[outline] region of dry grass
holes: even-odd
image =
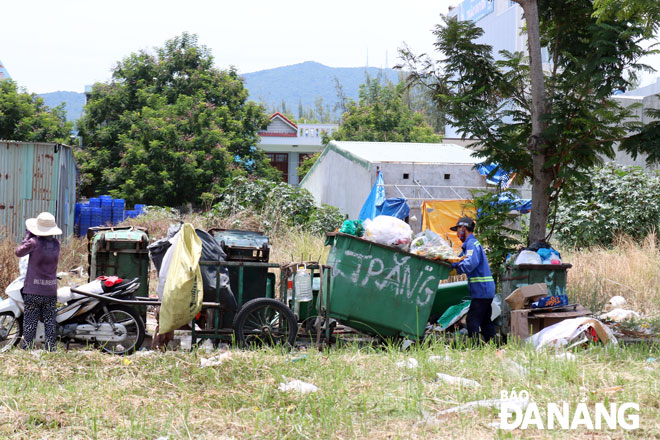
[[[651,234],[641,241],[626,237],[619,237],[613,248],[594,247],[584,250],[563,252],[562,257],[574,266],[568,271],[567,291],[571,298],[591,307],[593,311],[601,310],[606,302],[614,295],[622,296],[627,299],[628,307],[646,314],[660,314],[660,247],[658,247],[658,236]]]

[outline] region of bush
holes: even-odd
[[[570,185],[571,191],[564,193],[557,208],[556,237],[565,244],[581,248],[596,245],[612,246],[616,236],[620,234],[642,237],[656,229],[660,221],[660,175],[656,172],[647,175],[640,167],[629,167],[610,164],[600,168],[592,169],[586,176],[584,181],[574,182]]]
[[[296,226],[311,232],[322,233],[334,230],[341,225],[343,217],[337,208],[326,205],[319,208],[315,206],[313,197],[309,191],[283,183],[260,179],[250,180],[244,177],[238,177],[218,195],[219,202],[211,209],[211,216],[232,217],[246,211],[252,211],[261,217],[262,226],[265,231],[274,231],[283,226]]]

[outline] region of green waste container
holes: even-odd
[[[403,336],[417,338],[423,335],[431,313],[439,281],[448,278],[451,266],[445,262],[431,260],[406,252],[349,235],[338,233],[328,234],[328,242],[332,246],[328,258],[328,265],[332,266],[332,275],[330,279],[330,295],[324,292],[323,304],[327,309],[328,315],[343,324],[358,330],[383,337]]]
[[[502,332],[508,334],[510,327],[510,309],[505,299],[514,291],[521,286],[539,283],[545,283],[548,288],[548,295],[558,295],[566,293],[566,289],[567,271],[573,266],[570,264],[561,264],[557,265],[547,264],[523,264],[519,265],[507,265],[501,280],[502,290]]]
[[[89,281],[93,280],[102,275],[110,276],[115,275],[125,279],[139,278],[140,286],[135,295],[142,297],[148,297],[149,287],[149,272],[150,262],[147,247],[149,243],[148,232],[143,228],[128,227],[124,228],[113,228],[97,227],[88,229],[88,247]],[[146,307],[140,307],[142,316],[146,320]]]

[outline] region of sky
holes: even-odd
[[[262,0],[130,0],[7,0],[0,5],[0,60],[16,82],[33,94],[61,91],[83,92],[86,85],[110,80],[112,67],[130,53],[162,46],[166,41],[184,32],[198,34],[199,42],[211,49],[217,67],[224,69],[234,65],[241,74],[314,60],[331,67],[391,67],[398,62],[398,51],[405,43],[416,53],[433,53],[433,29],[450,5],[458,5],[459,0],[338,0],[331,1],[299,0],[266,1]],[[653,82],[659,74],[644,75],[641,86]],[[660,72],[660,55],[648,61]]]

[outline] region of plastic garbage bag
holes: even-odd
[[[471,379],[462,378],[462,377],[453,376],[441,373],[437,373],[438,379],[446,383],[453,385],[457,385],[475,388],[481,387],[481,384]]]
[[[617,341],[610,329],[605,325],[596,319],[584,317],[567,319],[545,328],[533,335],[527,338],[525,342],[531,342],[538,349],[546,347],[556,347],[573,346],[589,340],[589,336],[587,333],[591,328],[596,333],[598,340],[606,344],[608,343],[617,344]]]
[[[201,358],[200,367],[208,367],[221,365],[223,363],[227,360],[231,359],[231,352],[227,351],[216,356],[209,358]]]
[[[290,381],[287,383],[283,383],[285,382],[280,383],[278,389],[283,392],[292,391],[296,391],[304,394],[318,391],[318,387],[310,383],[308,383],[295,379]]]
[[[178,239],[175,244],[168,251],[172,250],[171,259],[163,289],[162,300],[159,316],[159,333],[163,334],[176,329],[191,321],[201,310],[203,298],[203,281],[199,263],[202,250],[202,244],[191,224],[185,223],[177,235]]]
[[[364,235],[364,226],[362,220],[345,220],[339,230],[340,233],[361,237]]]
[[[418,255],[433,259],[445,259],[454,258],[456,255],[451,245],[440,235],[428,229],[416,235],[411,244],[410,252]]]
[[[414,358],[408,358],[408,359],[404,361],[400,361],[396,363],[396,366],[402,368],[414,369],[418,367],[418,361]]]
[[[371,220],[364,221],[365,233],[364,238],[371,241],[388,246],[396,247],[408,251],[412,238],[412,230],[408,224],[401,220],[394,217],[381,215]]]
[[[515,261],[515,265],[528,264],[542,264],[542,260],[538,253],[533,251],[527,250],[522,250],[518,256]]]

